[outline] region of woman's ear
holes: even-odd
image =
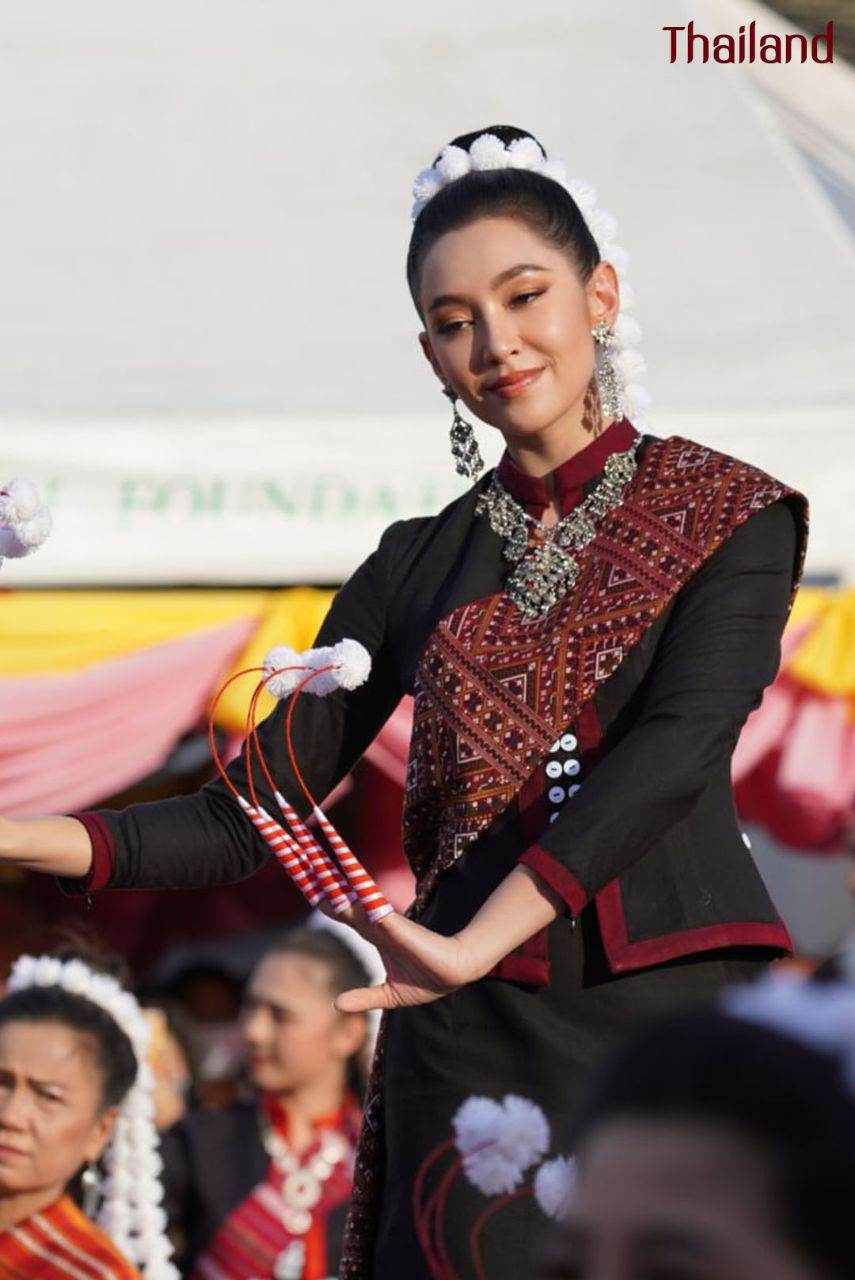
[[[111,1106],[102,1111],[93,1122],[89,1137],[84,1149],[84,1160],[88,1163],[94,1163],[100,1158],[112,1135],[119,1112],[119,1106]]]
[[[364,1014],[343,1014],[340,1018],[335,1035],[335,1042],[336,1048],[342,1060],[346,1061],[362,1049],[365,1043],[368,1031],[368,1020]]]
[[[601,261],[594,269],[586,285],[586,291],[589,314],[592,328],[602,321],[611,326],[617,318],[620,307],[619,281],[615,269],[609,261]]]
[[[441,370],[436,359],[426,332],[422,331],[418,336],[420,344],[424,354],[434,371],[436,375],[445,386],[447,384],[447,380]]]

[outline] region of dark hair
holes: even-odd
[[[573,197],[554,180],[534,171],[512,168],[472,171],[442,187],[427,203],[417,217],[412,231],[407,257],[406,273],[411,296],[420,316],[419,296],[422,266],[427,253],[439,237],[483,216],[512,216],[522,219],[547,242],[567,255],[585,282],[601,258],[595,241]],[[454,138],[451,144],[468,150],[471,143],[485,131],[495,135],[506,145],[518,139],[531,138],[545,155],[545,149],[535,136],[511,125],[492,125]],[[432,162],[436,166],[440,152]]]
[[[855,1237],[851,1229],[852,1189],[855,1184],[855,1100],[845,1084],[838,1060],[776,1031],[711,1009],[658,1018],[631,1037],[608,1063],[572,1128],[573,1145],[583,1142],[602,1122],[620,1118],[694,1119],[727,1126],[767,1153],[780,1232],[832,1276],[855,1276]]]
[[[137,1078],[137,1060],[131,1041],[106,1010],[84,997],[57,986],[29,986],[5,996],[0,1001],[0,1027],[15,1022],[57,1023],[90,1037],[94,1043],[96,1066],[101,1078],[101,1107],[106,1108],[120,1104]],[[120,964],[70,948],[56,954],[62,960],[78,958],[95,970],[115,976]]]
[[[296,926],[284,933],[262,956],[262,960],[269,955],[295,954],[323,961],[328,965],[330,974],[329,992],[335,996],[347,990],[371,985],[371,977],[367,968],[352,948],[330,930]],[[357,1051],[348,1061],[347,1074],[347,1085],[359,1098],[363,1096],[366,1083],[361,1051]]]

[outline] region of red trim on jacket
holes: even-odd
[[[612,880],[595,898],[598,919],[607,959],[612,972],[620,972],[648,966],[698,952],[732,946],[765,946],[782,949],[786,954],[794,954],[792,941],[784,923],[752,922],[731,922],[676,931],[647,940],[629,942],[619,880]]]
[[[547,955],[546,929],[534,935],[518,949],[502,959],[485,976],[519,982],[538,987],[547,986],[549,982],[550,964]]]
[[[487,976],[495,977],[540,986],[548,986],[550,971],[547,928],[543,928],[494,966]],[[544,771],[540,769],[533,772],[522,786],[518,796],[518,810],[526,841],[535,841],[547,824],[548,814]]]
[[[588,896],[578,880],[555,856],[537,843],[527,849],[518,860],[519,864],[527,865],[537,872],[564,900],[574,915],[578,915],[588,901]]]
[[[67,880],[66,884],[78,892],[86,894],[97,892],[106,887],[112,875],[115,856],[115,846],[109,827],[97,813],[86,811],[71,813],[65,816],[74,818],[83,824],[89,836],[92,847],[92,861],[88,874],[76,880]]]

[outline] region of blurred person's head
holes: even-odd
[[[660,1018],[634,1035],[608,1064],[573,1131],[579,1169],[568,1219],[552,1234],[540,1280],[837,1280],[855,1275],[855,1234],[852,1230],[852,1197],[855,1184],[855,1101],[836,1058],[783,1033],[715,1009]]]
[[[166,1003],[159,1004],[153,1001],[145,1001],[143,1011],[151,1032],[148,1060],[154,1082],[153,1093],[155,1126],[159,1132],[164,1132],[180,1120],[185,1113],[194,1095],[194,1083],[192,1057],[189,1038],[174,1010]]]
[[[97,1162],[111,1136],[120,1105],[137,1077],[137,1062],[131,1042],[107,1011],[83,997],[57,986],[31,986],[0,999],[0,1197],[52,1203],[84,1165]]]
[[[169,1003],[173,1032],[180,1028],[184,1051],[190,1059],[195,1099],[204,1107],[228,1106],[235,1100],[243,1066],[243,1042],[240,1032],[241,980],[223,964],[205,961],[185,965],[175,979],[162,991]]]
[[[244,997],[242,1028],[249,1055],[249,1068],[253,1084],[259,1089],[285,1098],[324,1081],[332,1090],[362,1092],[361,1055],[368,1027],[366,1014],[341,1014],[332,1006],[335,996],[348,989],[371,984],[366,967],[340,938],[327,931],[298,926],[284,934],[261,958],[250,977]]]
[[[237,977],[224,966],[208,962],[187,964],[169,989],[171,995],[178,1000],[186,1016],[196,1024],[218,1025],[232,1023],[238,1014],[240,1006],[240,983]]]
[[[595,375],[595,346],[591,331],[601,320],[613,325],[619,311],[619,285],[615,266],[601,259],[595,240],[574,198],[556,181],[528,168],[475,169],[441,187],[422,209],[413,225],[407,259],[407,278],[411,296],[424,328],[419,341],[438,378],[482,421],[499,429],[509,443],[563,430],[568,415],[581,406]],[[536,381],[509,399],[489,387],[498,377],[532,369],[543,370]],[[514,127],[498,125],[488,129],[505,144],[533,136]],[[456,137],[452,144],[466,150],[484,129]],[[512,272],[524,263],[537,269]]]

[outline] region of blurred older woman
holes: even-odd
[[[139,1280],[141,1269],[147,1280],[176,1280],[158,1201],[160,1190],[147,1084],[138,1078],[146,1047],[147,1026],[135,999],[112,977],[79,961],[45,956],[19,959],[0,1007],[0,1277],[4,1280]],[[77,1206],[68,1189],[81,1175],[87,1214],[99,1210],[99,1226]],[[98,1164],[108,1147],[109,1184],[101,1185]]]

